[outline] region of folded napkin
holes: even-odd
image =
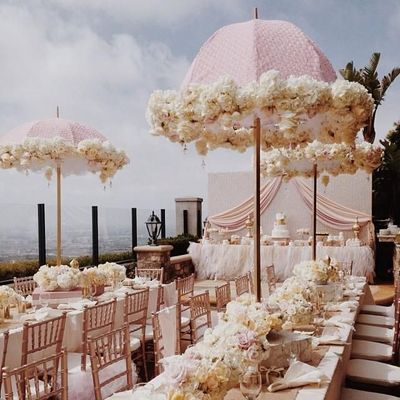
[[[354,321],[354,319],[352,315],[346,314],[340,314],[342,315],[337,315],[333,316],[327,320],[326,319],[323,323],[324,326],[335,326],[340,328],[344,328],[347,326],[352,326]]]
[[[33,320],[34,321],[42,321],[46,319],[60,316],[61,315],[57,311],[47,307],[44,307],[39,309],[32,313],[25,314],[20,317],[20,320],[23,321]]]
[[[314,367],[299,361],[296,361],[291,364],[284,377],[284,378],[278,380],[271,384],[267,388],[269,392],[275,392],[281,390],[309,385],[310,384],[318,384],[327,383],[331,380],[318,369]]]
[[[343,343],[339,335],[324,335],[320,337],[312,337],[312,341],[313,347],[316,347],[320,345],[326,345],[343,344]]]
[[[160,283],[157,279],[153,279],[153,280],[146,277],[136,277],[132,280],[132,284],[135,285],[137,285],[145,287],[156,287],[160,285]]]
[[[350,297],[354,297],[359,296],[363,294],[363,291],[359,289],[355,288],[353,289],[345,289],[343,293],[344,296]]]
[[[91,301],[87,299],[83,299],[81,300],[76,301],[69,303],[62,303],[57,306],[57,309],[62,310],[72,310],[70,309],[79,310],[83,310],[84,306],[94,306],[96,303],[96,301]]]
[[[340,303],[335,303],[327,304],[324,308],[328,311],[340,311],[355,310],[357,309],[359,304],[358,301],[352,300],[348,300],[350,301],[344,301]]]
[[[117,289],[113,291],[107,291],[102,294],[96,298],[100,301],[106,301],[110,300],[114,298],[124,298],[126,294],[127,293],[131,293],[132,291],[133,290],[128,287],[123,287]]]

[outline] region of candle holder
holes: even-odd
[[[246,237],[251,238],[253,237],[253,230],[254,222],[251,215],[249,215],[245,223],[245,226],[248,231],[246,235]]]
[[[352,230],[354,234],[354,239],[359,239],[359,235],[361,228],[358,222],[358,217],[356,217],[356,221],[353,226],[352,229]]]

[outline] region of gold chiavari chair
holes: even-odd
[[[176,287],[178,299],[178,303],[180,304],[181,308],[181,330],[183,336],[190,331],[190,317],[186,315],[190,307],[189,302],[191,297],[194,293],[194,288],[195,276],[196,275],[192,274],[185,278],[178,278],[176,281]]]
[[[386,328],[392,328],[395,324],[395,319],[397,308],[399,303],[398,301],[400,297],[400,286],[398,280],[395,279],[394,284],[395,289],[393,306],[394,312],[393,316],[364,313],[358,314],[356,321],[357,324],[362,324],[369,325]],[[374,307],[384,307],[385,309],[390,308],[385,306],[378,306],[374,305]]]
[[[30,362],[29,358],[36,353],[45,351],[47,352],[54,347],[52,351],[53,353],[57,353],[61,352],[66,320],[66,312],[63,312],[61,316],[38,322],[26,322],[23,324],[22,341],[21,365],[24,365]]]
[[[183,306],[187,305],[186,310],[187,309],[189,304],[190,297],[193,296],[194,290],[195,275],[191,273],[191,275],[185,278],[178,278],[176,282],[176,287],[178,295],[178,302]],[[181,310],[183,311],[186,309]]]
[[[218,312],[223,312],[226,307],[226,306],[231,300],[231,292],[230,283],[228,282],[216,288],[215,287],[216,303],[216,308]]]
[[[394,332],[392,344],[384,343],[362,339],[353,339],[351,349],[351,358],[356,359],[362,359],[386,362],[393,362],[397,364],[399,360],[399,334],[400,312],[399,307],[396,307],[396,316],[393,322],[392,327]],[[371,316],[372,317],[377,317],[382,318],[379,316]]]
[[[193,344],[197,343],[203,336],[206,329],[212,327],[211,320],[211,308],[210,303],[209,292],[205,290],[205,292],[191,297],[190,302],[190,342]]]
[[[8,368],[3,368],[3,373],[5,400],[46,400],[53,399],[68,400],[67,363],[67,357],[65,351],[61,350],[54,355],[43,358],[37,361],[32,362],[11,370]]]
[[[388,389],[399,394],[400,388],[400,379],[399,354],[399,335],[400,313],[399,303],[396,307],[394,331],[394,338],[391,346],[386,345],[387,349],[383,348],[382,343],[374,343],[366,341],[362,342],[363,349],[362,353],[363,358],[352,358],[348,363],[346,377],[349,382],[354,382],[361,383],[364,387],[373,386],[375,391],[379,391],[386,392]],[[354,357],[354,352],[353,347],[355,342],[353,339],[352,350],[352,357]],[[362,399],[362,392],[359,397],[355,398]]]
[[[163,283],[164,269],[164,268],[155,269],[151,269],[141,268],[136,267],[135,270],[135,276],[140,277],[144,277],[152,280],[156,280],[160,282],[161,283]]]
[[[395,293],[393,305],[387,306],[372,304],[362,305],[359,310],[360,313],[359,316],[363,314],[376,315],[394,318],[397,305],[397,301],[396,301],[399,297],[400,284],[399,283],[399,271],[394,271],[394,281]]]
[[[357,318],[355,326],[355,332],[352,338],[369,341],[384,343],[391,345],[393,344],[394,338],[393,334],[397,313],[400,295],[400,285],[396,284],[395,291],[394,309],[395,313],[394,318],[388,316],[370,315],[363,317],[362,314]],[[373,324],[364,324],[367,320],[376,322]]]
[[[251,271],[250,270],[247,274],[249,278],[250,294],[255,294],[255,292],[254,281],[253,276]]]
[[[101,400],[110,394],[103,394],[103,391],[111,390],[111,393],[132,389],[133,385],[131,353],[130,346],[130,336],[128,324],[124,324],[124,326],[88,340],[95,397],[95,400]]]
[[[155,374],[158,375],[162,370],[162,365],[161,360],[166,357],[179,354],[181,349],[180,344],[180,334],[181,328],[180,326],[181,320],[180,303],[163,309],[158,312],[153,314],[152,318],[153,330],[154,351],[155,369]],[[171,321],[175,321],[174,329],[170,329],[162,323],[166,320]],[[166,344],[164,338],[168,338],[170,343],[174,343],[171,349]]]
[[[251,289],[250,288],[250,281],[249,274],[246,274],[236,278],[235,277],[236,296],[238,297],[245,293],[250,293]]]
[[[37,283],[33,280],[33,276],[28,276],[26,277],[14,277],[14,290],[18,293],[24,296],[32,295],[33,291],[37,287]]]
[[[9,331],[5,331],[2,333],[3,337],[3,346],[2,357],[0,367],[1,365],[1,372],[5,366],[8,348],[9,335]],[[0,374],[0,396],[1,394],[3,378],[2,374]]]
[[[266,273],[267,282],[269,294],[273,293],[276,289],[276,282],[277,284],[276,278],[274,265],[273,264],[265,267]]]
[[[114,329],[115,316],[116,312],[116,298],[93,306],[85,306],[83,312],[83,322],[82,335],[80,363],[82,371],[85,371],[87,367],[88,343],[88,338],[89,336],[93,337],[101,334],[107,330],[109,331]]]
[[[142,360],[146,381],[148,380],[148,376],[146,354],[146,342],[147,318],[149,299],[149,288],[146,289],[132,293],[126,294],[124,301],[124,321],[127,326],[130,334],[130,350],[133,356],[133,360],[135,361]],[[152,331],[149,339],[152,339]]]

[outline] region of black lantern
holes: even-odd
[[[159,218],[155,214],[153,210],[152,213],[149,217],[146,222],[145,222],[149,237],[151,242],[150,245],[155,246],[157,245],[156,241],[161,231],[161,226],[162,224]]]

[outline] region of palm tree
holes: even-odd
[[[374,171],[373,178],[373,215],[378,219],[384,219],[391,218],[396,224],[400,223],[400,209],[399,205],[400,197],[400,121],[394,124],[394,129],[389,132],[384,140],[379,141],[384,147],[384,152],[381,165]]]
[[[344,68],[339,70],[344,79],[359,83],[365,87],[371,95],[374,101],[374,106],[373,111],[369,119],[368,124],[363,130],[363,135],[365,140],[373,144],[376,134],[375,129],[375,118],[378,107],[383,101],[387,90],[400,73],[400,67],[393,68],[391,72],[384,76],[381,81],[378,78],[377,68],[380,60],[380,53],[373,53],[367,66],[358,70],[354,66],[353,61],[349,62]]]

